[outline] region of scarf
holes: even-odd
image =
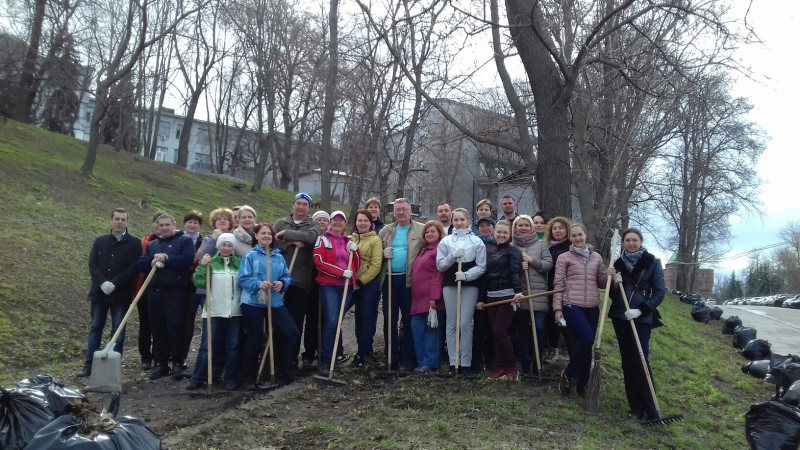
[[[550,245],[551,246],[555,246],[560,244],[566,241],[567,240],[566,238],[564,239],[558,240],[552,239],[549,241]]]
[[[633,267],[637,264],[646,250],[643,246],[635,252],[631,253],[627,251],[623,250],[622,260],[629,271],[633,271]]]
[[[534,234],[530,234],[532,235],[514,236],[512,242],[519,247],[525,248],[535,242],[539,238]]]
[[[485,243],[492,242],[493,240],[493,236],[479,236],[481,240]]]
[[[588,245],[582,248],[577,248],[572,245],[571,244],[570,249],[570,250],[581,256],[582,260],[584,264],[588,263],[590,252]]]

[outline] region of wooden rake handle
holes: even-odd
[[[566,292],[564,289],[559,289],[557,290],[547,291],[521,297],[517,301],[531,300],[535,298]],[[507,305],[515,302],[515,299],[508,299],[505,300],[489,303],[484,304],[483,308],[494,307],[503,305]]]

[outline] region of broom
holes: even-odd
[[[601,383],[601,366],[602,360],[601,345],[603,329],[606,316],[606,311],[609,300],[612,276],[608,274],[605,290],[603,302],[601,306],[599,325],[596,333],[593,356],[594,362],[590,375],[586,390],[583,407],[585,410],[595,412],[598,408]],[[620,247],[620,236],[618,230],[615,228],[610,249],[610,260],[608,268],[612,268],[614,263],[618,256]]]

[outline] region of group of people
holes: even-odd
[[[90,254],[92,321],[83,376],[89,376],[93,351],[97,350],[108,312],[115,330],[148,271],[154,271],[139,309],[142,370],[151,370],[151,380],[168,375],[182,380],[197,309],[202,306],[202,339],[195,366],[186,388],[193,391],[207,382],[209,350],[213,350],[212,381],[222,381],[227,390],[255,384],[262,346],[271,343],[278,382],[291,384],[298,368],[317,368],[327,376],[329,366],[347,361],[341,338],[336,342],[341,309],[355,308],[356,351],[351,364],[355,369],[386,362],[388,370],[423,372],[438,371],[446,357],[450,375],[471,374],[491,368],[490,380],[515,380],[556,356],[563,336],[570,360],[560,377],[559,390],[565,397],[573,391],[585,397],[592,360],[592,349],[600,313],[600,289],[612,278],[610,315],[618,338],[631,420],[658,419],[644,370],[628,321],[634,320],[645,358],[649,357],[649,335],[660,323],[656,308],[663,301],[665,290],[660,261],[644,249],[642,233],[635,228],[624,230],[622,256],[606,269],[599,253],[588,243],[586,229],[567,218],[517,214],[513,197],[501,198],[502,212],[495,221],[490,200],[477,203],[474,223],[468,210],[441,203],[437,208],[437,219],[422,223],[412,220],[410,201],[400,197],[393,202],[393,223],[383,223],[381,201],[371,197],[349,222],[343,211],[311,213],[312,198],[301,192],[295,196],[291,213],[272,224],[258,221],[253,207],[218,208],[210,213],[211,235],[199,237],[202,214],[193,210],[184,217],[184,230],[176,230],[175,217],[161,212],[153,218],[154,233],[141,241],[127,232],[127,213],[119,208],[112,213],[111,233],[97,238]],[[372,354],[380,306],[383,313],[384,357]],[[206,324],[209,314],[213,341],[207,349]],[[114,348],[122,353],[124,332]],[[630,306],[623,301],[623,289]]]

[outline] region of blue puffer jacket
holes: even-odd
[[[615,270],[622,275],[625,290],[631,309],[639,309],[643,313],[635,322],[658,326],[662,324],[657,319],[656,309],[663,301],[665,294],[665,284],[661,261],[645,251],[631,272],[620,257],[614,263]],[[611,295],[612,303],[607,317],[624,320],[625,306],[618,285],[612,288]]]
[[[239,268],[238,281],[241,288],[241,303],[252,306],[266,308],[268,304],[259,302],[260,283],[267,280],[266,251],[258,244],[244,255]],[[284,302],[282,294],[286,291],[291,283],[291,278],[286,261],[278,249],[272,249],[270,256],[270,282],[283,281],[281,292],[271,291],[271,301],[273,309],[283,306]]]

